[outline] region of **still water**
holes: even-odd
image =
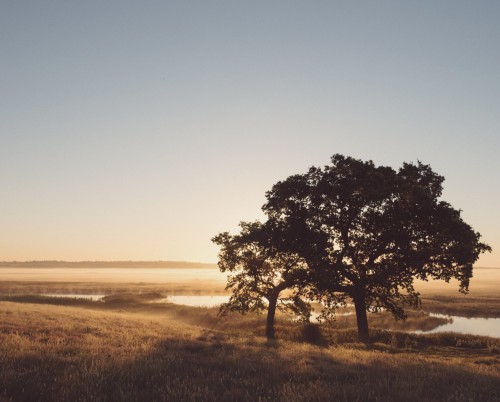
[[[170,296],[164,299],[159,300],[159,302],[168,302],[176,304],[197,307],[214,307],[225,303],[229,300],[229,296],[221,295],[180,295],[178,296]]]
[[[433,333],[452,332],[475,335],[496,337],[500,337],[500,318],[469,318],[457,316],[451,316],[440,314],[436,314],[430,313],[431,316],[442,318],[449,318],[453,321],[439,326],[429,331],[415,331],[415,333]]]

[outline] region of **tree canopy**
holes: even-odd
[[[367,311],[389,310],[397,320],[405,317],[405,306],[417,307],[420,303],[420,296],[413,286],[416,279],[458,280],[460,292],[467,293],[474,263],[481,253],[492,250],[488,245],[480,241],[481,235],[462,219],[460,210],[454,209],[447,201],[440,200],[444,178],[433,171],[429,165],[405,163],[397,170],[337,154],[332,156],[330,165],[322,167],[311,167],[306,173],[293,175],[277,183],[266,193],[267,203],[262,207],[269,219],[264,223],[241,223],[241,234],[221,233],[212,240],[220,246],[219,267],[223,272],[230,271],[227,288],[234,290],[230,300],[220,311],[247,311],[268,309],[267,336],[274,337],[274,314],[282,293],[287,288],[292,297],[282,301],[281,306],[291,307],[307,316],[309,311],[302,297],[306,294],[308,301],[319,300],[331,313],[339,303],[352,298],[356,312],[359,340],[369,342]]]
[[[322,168],[311,167],[307,173],[295,175],[277,183],[266,195],[267,201],[263,208],[273,226],[279,227],[284,236],[275,245],[281,250],[296,253],[306,261],[310,271],[311,284],[320,292],[335,292],[352,298],[355,305],[360,340],[368,341],[367,310],[387,309],[397,318],[404,318],[404,305],[418,306],[420,299],[413,286],[415,279],[458,279],[461,292],[467,292],[473,266],[480,253],[490,250],[489,246],[479,241],[481,236],[462,220],[460,212],[441,199],[443,177],[437,174],[427,165],[406,163],[397,171],[389,167],[377,166],[371,161],[363,161],[337,154],[331,158],[331,164]]]
[[[285,311],[289,310],[298,315],[308,319],[310,314],[310,305],[300,296],[304,288],[306,269],[305,260],[295,253],[278,250],[272,240],[274,234],[269,225],[258,222],[240,222],[241,232],[235,235],[231,235],[227,232],[221,233],[213,238],[213,242],[221,247],[218,264],[221,271],[230,273],[226,288],[233,291],[229,301],[221,306],[220,314],[224,315],[231,311],[246,312],[260,312],[267,309],[266,335],[270,339],[274,338],[275,334],[274,324],[276,308]]]

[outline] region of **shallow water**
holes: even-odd
[[[457,316],[452,316],[430,313],[431,316],[442,318],[451,318],[452,321],[439,326],[429,331],[415,331],[415,333],[420,333],[424,334],[431,333],[454,332],[466,334],[495,337],[500,337],[500,318],[469,318]]]
[[[214,307],[225,303],[229,300],[229,296],[225,295],[179,295],[177,296],[170,296],[164,299],[158,300],[158,302],[167,302],[182,305],[197,307]]]

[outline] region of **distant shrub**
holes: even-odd
[[[483,338],[457,338],[455,347],[466,348],[471,348],[475,349],[482,348],[486,348],[487,346],[487,340]]]
[[[496,341],[490,340],[492,341],[488,341],[487,347],[490,352],[494,354],[496,354],[500,353],[500,343],[497,341]]]

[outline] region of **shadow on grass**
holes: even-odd
[[[320,325],[312,323],[306,323],[302,328],[302,337],[303,341],[317,346],[324,347],[328,347],[330,342],[322,330]]]
[[[460,401],[464,400],[493,401],[500,397],[499,377],[475,371],[469,367],[454,366],[444,363],[402,359],[386,361],[387,357],[380,353],[357,352],[335,349],[327,352],[323,349],[276,341],[270,346],[261,339],[260,343],[239,342],[209,333],[194,339],[172,338],[159,341],[148,352],[137,355],[107,356],[105,351],[98,355],[82,355],[75,359],[71,355],[55,354],[50,355],[34,354],[23,356],[3,367],[0,377],[0,386],[5,400],[36,401],[90,400],[95,401],[253,401],[258,400],[281,401],[338,401],[367,400],[400,401]]]

